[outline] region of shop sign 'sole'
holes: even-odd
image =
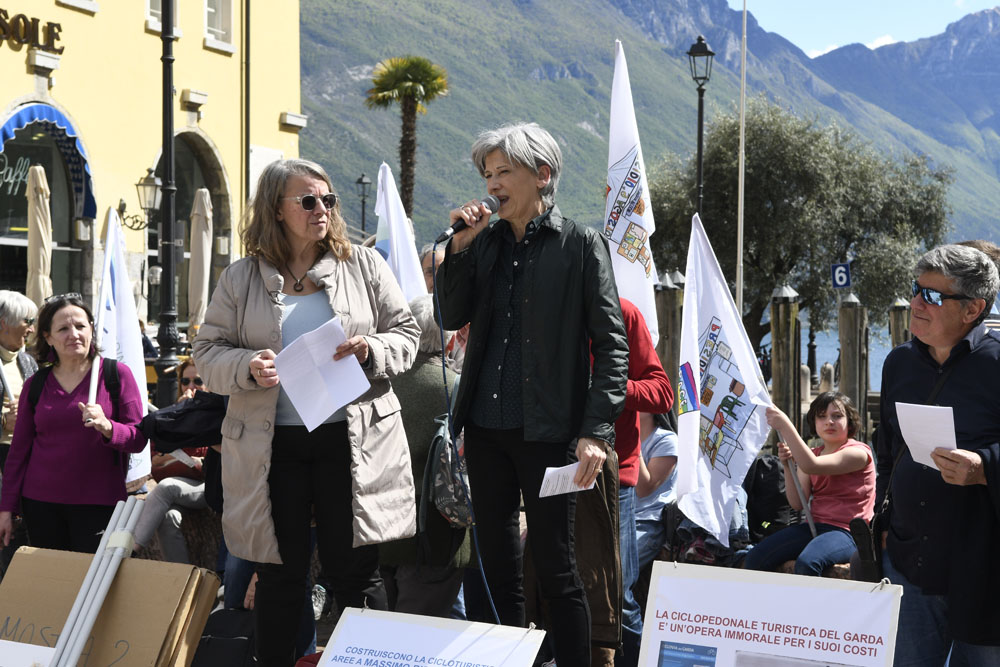
[[[16,49],[25,45],[60,55],[65,47],[55,45],[60,40],[61,24],[49,21],[43,24],[40,19],[28,16],[22,13],[18,13],[11,17],[6,9],[0,7],[0,45],[9,40],[11,48]]]

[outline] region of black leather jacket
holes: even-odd
[[[592,437],[614,444],[614,423],[624,405],[627,379],[628,345],[606,240],[596,231],[576,224],[553,207],[528,247],[522,309],[521,358],[524,439],[531,441],[566,442],[578,437]],[[503,221],[481,232],[466,250],[452,255],[449,248],[437,277],[440,308],[445,329],[457,329],[472,322],[454,414],[456,432],[466,423],[490,326],[493,272],[499,253]]]

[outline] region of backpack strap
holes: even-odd
[[[109,394],[112,404],[112,419],[117,421],[119,414],[119,402],[121,391],[121,385],[117,359],[104,357],[102,361],[103,379],[104,385]]]
[[[48,377],[52,370],[52,365],[44,365],[32,376],[28,399],[33,412],[36,410],[43,389]]]

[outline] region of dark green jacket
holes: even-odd
[[[578,437],[592,437],[614,444],[614,423],[624,406],[628,364],[628,345],[606,240],[596,231],[576,224],[553,207],[528,246],[521,320],[521,360],[524,439],[531,441],[568,442]],[[456,432],[466,423],[491,323],[493,276],[506,220],[501,220],[479,234],[468,249],[452,255],[450,244],[438,275],[440,309],[446,329],[457,329],[472,322],[454,414]]]
[[[392,380],[393,391],[400,400],[402,421],[409,447],[411,463],[418,504],[429,449],[437,428],[433,418],[446,412],[446,405],[440,356],[419,352],[410,370]],[[426,552],[422,554],[419,548],[421,536],[380,544],[380,562],[388,565],[419,564],[464,567],[470,563],[471,554],[467,530],[453,528],[432,505],[427,511]],[[457,376],[452,370],[447,370],[449,396],[453,390]]]

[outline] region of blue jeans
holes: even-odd
[[[619,519],[619,542],[623,596],[622,615],[622,633],[623,649],[615,661],[616,667],[635,667],[638,663],[639,651],[643,626],[641,610],[634,597],[632,590],[638,578],[639,572],[635,511],[636,487],[620,486],[618,495]]]
[[[636,530],[638,561],[640,571],[654,560],[664,546],[666,539],[666,526],[662,519],[636,519]]]
[[[1000,665],[1000,646],[984,646],[970,644],[952,639],[947,622],[947,604],[943,595],[924,595],[920,588],[912,584],[892,566],[887,550],[883,550],[883,573],[892,583],[903,586],[903,594],[900,604],[894,663],[895,667],[937,667],[945,664],[950,652],[951,656],[948,664],[952,667],[977,667],[989,665]]]
[[[785,528],[769,536],[748,552],[744,564],[745,569],[772,571],[786,561],[795,559],[795,574],[819,577],[827,567],[834,564],[849,562],[851,555],[857,550],[853,539],[848,531],[828,524],[816,523],[817,537],[813,538],[808,524],[796,524]]]

